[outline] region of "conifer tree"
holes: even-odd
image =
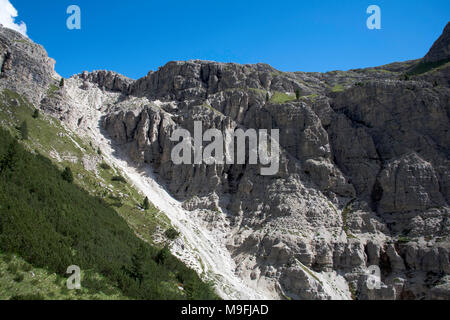
[[[139,281],[140,285],[141,284],[144,278],[144,274],[145,272],[144,268],[145,262],[147,258],[146,250],[144,246],[139,246],[139,247],[132,257],[132,263],[131,274],[134,279]]]
[[[27,140],[28,138],[28,128],[26,120],[25,122],[24,120],[19,128],[19,130],[21,134],[21,136],[23,140]]]
[[[0,172],[1,172],[6,169],[12,169],[14,165],[17,160],[18,156],[19,145],[17,141],[18,140],[14,140],[8,147],[7,151],[5,155],[0,161]]]
[[[156,256],[155,259],[156,262],[161,265],[162,263],[163,265],[165,261],[170,254],[170,252],[167,246],[166,246],[160,250]]]
[[[297,89],[296,92],[296,99],[299,100],[301,96],[301,92],[300,89]]]
[[[150,207],[150,205],[148,197],[147,196],[144,200],[144,201],[142,206],[144,210],[148,210]]]
[[[70,183],[72,183],[74,180],[72,171],[70,167],[66,167],[62,174],[62,178],[66,181]]]

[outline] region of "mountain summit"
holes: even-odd
[[[431,62],[450,61],[450,21],[444,29],[443,33],[439,38],[433,45],[431,49],[423,59],[424,62]]]

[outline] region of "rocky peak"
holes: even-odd
[[[28,38],[17,32],[8,28],[0,27],[0,87],[5,87],[26,94],[30,100],[37,102],[48,89],[50,84],[61,77],[54,71],[55,60],[49,58],[45,49],[40,45],[36,44]]]
[[[133,84],[134,80],[112,71],[100,70],[91,72],[85,71],[82,73],[74,76],[74,78],[78,78],[83,80],[83,81],[92,83],[98,85],[98,87],[104,90],[115,92],[121,92],[125,94],[129,93],[130,86]]]
[[[168,63],[155,72],[150,72],[147,76],[136,81],[131,87],[130,93],[134,95],[171,100],[200,100],[205,99],[210,95],[222,91],[233,89],[256,89],[270,91],[290,92],[294,93],[296,89],[304,87],[300,78],[295,75],[281,72],[265,64],[244,65],[233,63],[222,63],[198,60],[192,60],[188,61],[173,61]]]
[[[444,29],[442,34],[434,44],[430,50],[424,58],[423,57],[423,62],[438,62],[448,60],[450,59],[450,21]]]

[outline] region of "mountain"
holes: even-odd
[[[53,76],[58,76],[45,63],[51,63],[42,48],[25,39],[10,37],[16,35],[8,30],[4,30],[8,37],[0,40],[7,49],[17,45],[19,49],[2,53],[2,80],[11,81],[9,70],[14,70],[14,77],[28,77],[30,68],[34,76],[32,85],[23,81],[13,81],[28,92],[22,95],[2,87],[0,94],[0,190],[0,299],[214,299],[218,298],[210,284],[201,281],[198,274],[169,253],[165,246],[179,236],[165,216],[150,204],[144,205],[144,198],[122,175],[114,165],[106,163],[99,148],[66,129],[58,120],[39,111],[27,98],[33,99],[38,90],[54,80]],[[81,290],[69,291],[66,286],[66,269],[74,264],[81,268]],[[45,95],[54,95],[60,86],[51,83]],[[24,52],[22,45],[26,45],[29,50],[26,55],[19,55]],[[13,61],[19,61],[25,65],[15,65]]]
[[[42,47],[8,29],[0,29],[0,88],[23,97],[66,130],[74,139],[101,151],[101,156],[85,159],[82,154],[77,159],[95,180],[99,177],[98,167],[103,161],[112,166],[143,196],[147,196],[159,211],[164,213],[181,236],[169,244],[171,252],[199,274],[206,281],[212,281],[219,296],[228,299],[450,299],[449,231],[450,197],[450,123],[448,42],[450,29],[448,24],[426,58],[371,68],[323,73],[281,72],[266,64],[246,65],[195,60],[171,62],[136,81],[110,71],[83,72],[63,81],[54,71],[54,64]],[[171,161],[171,152],[176,144],[171,138],[176,129],[182,128],[194,135],[195,121],[202,121],[203,130],[214,128],[228,134],[240,129],[279,129],[280,158],[279,171],[271,176],[261,175],[261,165],[246,164],[176,165]],[[374,266],[382,272],[380,288],[370,289],[369,272]],[[155,230],[146,234],[148,242],[161,240],[161,232]],[[56,163],[65,161],[62,156],[48,151]],[[145,239],[143,228],[134,227],[136,235]],[[20,104],[10,100],[12,108],[20,108]],[[74,156],[69,150],[63,157]]]
[[[415,65],[409,70],[408,75],[421,75],[418,79],[422,79],[429,82],[434,80],[434,83],[438,83],[441,81],[446,82],[448,86],[448,66],[447,64],[450,60],[450,23],[448,23],[439,39],[435,42],[425,57],[419,61],[419,63]]]
[[[423,59],[423,62],[433,62],[448,61],[450,57],[450,23],[446,25],[446,26],[442,34],[439,38],[433,45],[431,49]]]

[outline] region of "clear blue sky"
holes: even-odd
[[[138,78],[172,60],[202,59],[226,62],[249,63],[265,62],[282,71],[318,71],[323,72],[381,65],[392,62],[419,58],[424,56],[450,19],[450,0],[313,0],[309,1],[295,0],[258,0],[211,0],[207,1],[145,0],[69,0],[10,0],[19,12],[19,19],[27,24],[29,37],[36,42],[44,45],[50,56],[57,60],[56,71],[66,77],[84,70],[108,69],[116,71],[133,78]],[[82,30],[71,30],[66,29],[66,8],[74,3],[82,9]],[[366,9],[372,3],[382,8],[382,30],[368,30],[366,26]]]

